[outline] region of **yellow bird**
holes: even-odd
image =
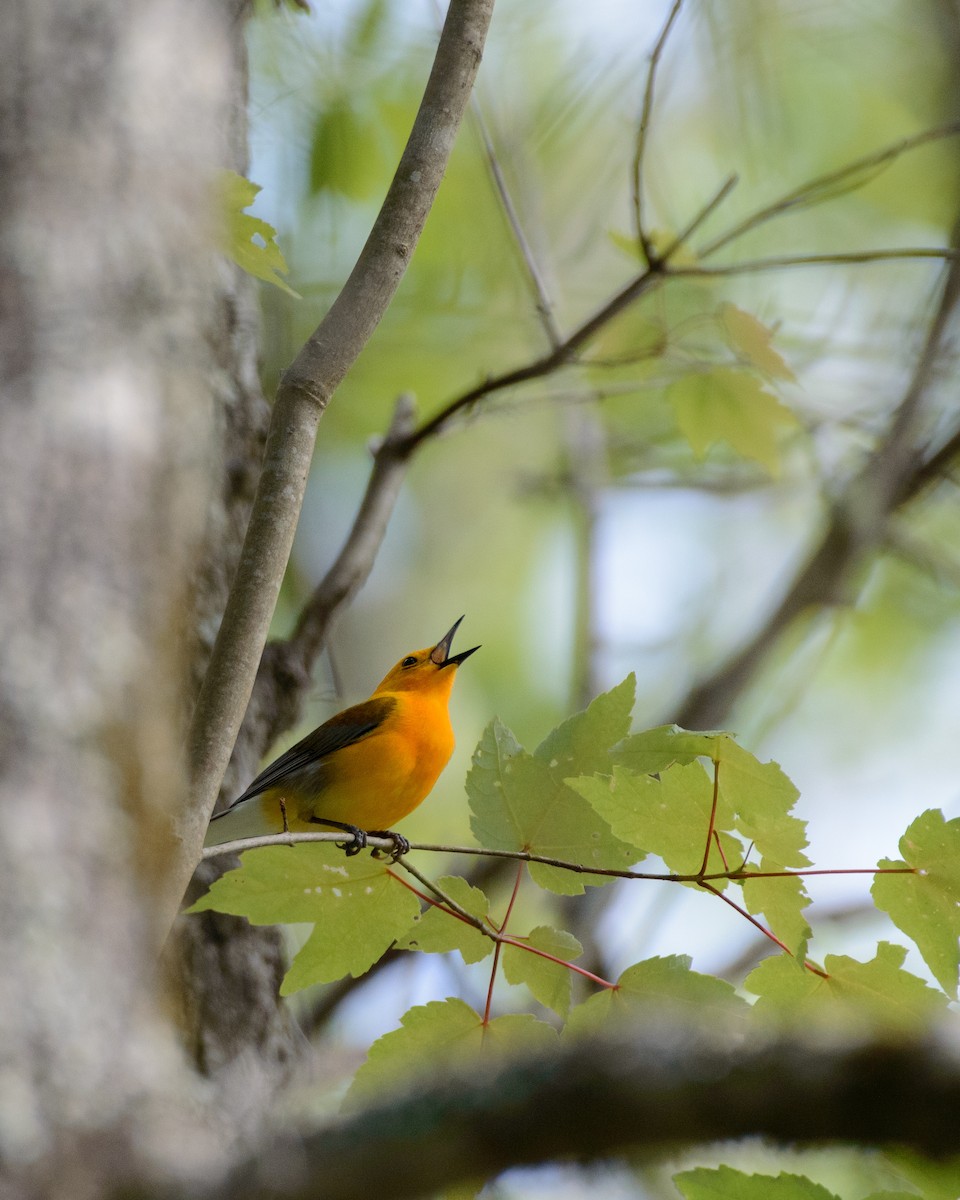
[[[478,646],[451,656],[450,648],[462,616],[436,645],[406,655],[387,674],[368,699],[333,716],[267,766],[227,809],[213,817],[206,841],[207,845],[274,832],[314,830],[318,825],[339,828],[352,835],[345,851],[354,855],[365,847],[367,833],[394,838],[397,854],[410,848],[405,838],[388,828],[414,810],[427,796],[453,752],[454,738],[448,707],[456,669]]]

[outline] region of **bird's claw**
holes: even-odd
[[[367,832],[357,827],[353,827],[346,831],[352,834],[351,841],[343,843],[339,843],[344,850],[347,857],[351,857],[356,855],[366,848],[367,844]]]
[[[351,836],[348,842],[337,842],[344,850],[347,856],[354,856],[363,850],[367,844],[367,833],[357,826],[320,817],[309,817],[310,822],[316,824],[340,829]]]
[[[395,862],[410,851],[410,843],[404,836],[392,830],[370,830],[369,835],[393,840],[393,849],[385,852],[378,847],[371,850],[372,857],[379,858],[383,853],[387,854],[391,862]]]

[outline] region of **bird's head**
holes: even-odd
[[[400,660],[387,674],[376,689],[373,695],[403,691],[420,691],[449,695],[457,667],[480,647],[476,646],[455,655],[450,654],[452,640],[463,618],[462,616],[436,645],[412,652]]]

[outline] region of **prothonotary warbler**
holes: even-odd
[[[479,646],[451,656],[450,647],[462,616],[436,645],[407,654],[390,670],[368,699],[333,716],[267,766],[227,809],[213,817],[206,841],[207,845],[273,832],[317,830],[318,826],[332,826],[351,834],[346,853],[356,854],[365,846],[367,833],[394,838],[396,854],[409,848],[405,839],[388,828],[414,810],[426,798],[453,752],[454,738],[448,707],[456,670]]]

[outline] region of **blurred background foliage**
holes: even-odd
[[[591,694],[637,671],[639,726],[672,720],[692,685],[738,649],[792,581],[836,496],[874,448],[904,395],[936,302],[942,263],[928,259],[800,267],[720,278],[674,279],[608,324],[577,365],[486,401],[418,453],[371,579],[335,628],[300,735],[343,704],[365,696],[401,653],[436,640],[464,611],[463,644],[484,644],[459,677],[452,705],[459,750],[431,799],[403,825],[411,839],[469,841],[463,778],[483,726],[497,713],[530,747]],[[917,132],[957,119],[960,12],[949,0],[688,0],[663,54],[645,161],[647,222],[662,240],[680,231],[732,173],[739,182],[693,241],[699,247],[806,181]],[[953,753],[960,686],[960,522],[953,484],[936,487],[891,522],[887,547],[835,606],[795,621],[725,722],[754,753],[776,758],[800,788],[817,866],[864,866],[891,852],[911,816],[930,806],[958,813]],[[435,48],[438,15],[431,3],[410,0],[315,0],[312,15],[265,7],[251,24],[252,179],[264,187],[253,210],[276,226],[301,301],[264,287],[264,374],[268,391],[336,294],[366,236],[406,137]],[[499,0],[476,94],[479,113],[561,330],[572,330],[637,272],[630,176],[649,54],[669,5],[618,0]],[[370,440],[383,434],[398,393],[412,392],[424,417],[481,380],[537,358],[550,348],[516,240],[506,220],[475,115],[464,129],[420,246],[391,309],[323,418],[308,496],[274,631],[282,635],[337,552],[366,484]],[[776,255],[947,245],[960,208],[957,138],[926,144],[840,188],[824,203],[791,209],[718,252],[711,266]],[[777,475],[719,444],[699,460],[681,433],[669,389],[719,365],[744,366],[724,319],[730,304],[762,321],[794,379],[749,369],[797,418],[779,433]],[[692,952],[696,968],[738,975],[756,945],[752,930],[692,894],[609,887],[579,909],[606,975],[648,953]],[[337,1008],[338,1029],[366,1044],[412,1004],[457,990],[472,1001],[486,976],[408,956]],[[880,923],[861,911],[867,886],[834,880],[814,887],[814,953],[870,954]],[[927,409],[933,446],[957,405],[952,363],[933,380]]]

